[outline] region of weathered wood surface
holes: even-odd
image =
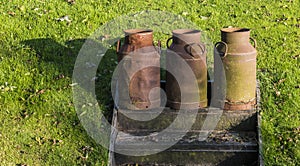
[[[244,132],[242,133],[222,131],[215,131],[209,134],[207,138],[203,139],[198,137],[204,134],[204,131],[191,131],[186,134],[183,138],[179,139],[177,143],[167,150],[172,151],[185,151],[190,150],[188,151],[206,152],[210,151],[225,152],[257,152],[257,136],[255,132]],[[133,138],[132,135],[123,133],[118,135],[115,144],[115,148],[119,150],[124,150],[124,152],[129,151],[138,151],[141,153],[150,149],[158,149],[163,146],[169,144],[169,142],[174,141],[173,135],[179,134],[175,132],[171,132],[166,134],[168,136],[160,137],[156,138],[150,135],[145,137]],[[141,143],[136,143],[141,140],[149,140],[149,144]],[[151,144],[155,142],[157,144]]]
[[[215,130],[208,135],[207,139],[203,140],[201,136],[210,131],[200,130],[207,116],[219,118],[219,110],[215,108],[211,110],[205,109],[199,109],[197,115],[195,122],[191,129],[177,143],[166,150],[153,155],[139,156],[129,156],[116,153],[110,151],[110,165],[263,165],[262,146],[260,127],[259,105],[260,97],[259,88],[257,88],[257,105],[256,109],[243,111],[223,111]],[[127,116],[137,118],[141,115],[154,118],[152,120],[144,122],[131,119],[122,114],[120,110],[115,110],[113,124],[118,130],[123,132],[112,131],[112,140],[113,148],[120,152],[133,151],[141,153],[150,149],[159,148],[159,144],[163,146],[169,142],[172,138],[172,134],[176,134],[177,131],[169,131],[168,136],[160,138],[152,137],[157,133],[163,130],[171,124],[178,115],[178,111],[166,108],[157,116],[160,110],[144,111],[136,111],[122,110],[122,112],[126,111]],[[136,138],[131,136],[144,136],[139,139],[147,139],[151,141],[160,143],[155,145],[138,144]],[[183,122],[187,120],[182,117]]]
[[[167,166],[184,165],[191,166],[197,165],[213,166],[211,165],[237,166],[248,165],[255,166],[259,164],[257,160],[257,152],[249,153],[250,152],[245,153],[225,152],[198,152],[188,151],[184,152],[180,151],[166,151],[153,155],[146,156],[140,157],[128,156],[116,154],[116,165],[130,165],[135,166],[139,163],[138,165],[163,165]]]
[[[128,156],[115,153],[114,156],[115,165],[134,165],[138,163],[142,165],[259,165],[259,151],[257,129],[257,114],[255,110],[250,110],[242,112],[240,117],[239,114],[230,112],[223,112],[222,116],[217,126],[217,130],[212,131],[204,142],[200,136],[204,134],[208,131],[200,131],[202,124],[197,124],[177,143],[165,151],[152,155],[144,156],[140,157]],[[129,120],[125,123],[120,123],[120,118],[117,121],[117,128],[122,131],[127,132],[117,134],[114,146],[119,152],[138,151],[142,153],[150,148],[154,149],[159,148],[159,144],[155,146],[153,145],[137,144],[131,135],[147,136],[142,139],[148,139],[154,142],[159,142],[163,146],[169,142],[169,139],[172,139],[172,134],[176,134],[176,131],[166,134],[170,137],[152,139],[151,134],[155,134],[160,131],[156,128],[152,128],[139,122]],[[157,126],[159,130],[161,126],[160,120],[156,119],[157,120],[150,125]],[[205,117],[205,111],[199,112],[197,116]],[[176,117],[176,112],[170,112],[167,113],[174,114]],[[125,125],[132,123],[129,128]],[[196,123],[202,118],[197,118]],[[224,124],[228,124],[225,128]]]
[[[216,130],[220,130],[243,131],[255,131],[257,123],[256,119],[256,110],[236,111],[223,111],[220,120],[219,118],[220,114],[219,113],[220,110],[216,108],[211,108],[211,110],[206,109],[202,109],[198,110],[197,116],[194,124],[191,129],[193,130],[197,130],[201,129],[206,118],[209,116],[213,119],[219,120],[215,129]],[[152,120],[148,121],[140,121],[134,120],[127,117],[136,117],[137,120],[142,113],[142,116],[155,117],[158,111],[154,110],[146,111],[138,111],[122,110],[122,112],[126,112],[126,116],[118,111],[118,121],[117,119],[118,128],[125,131],[130,130],[154,130],[159,131],[169,126],[174,120],[178,115],[178,111],[167,108],[165,108],[160,115]],[[182,122],[184,122],[186,117],[182,117]]]

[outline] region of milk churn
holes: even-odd
[[[125,40],[123,46],[119,41],[117,46],[118,62],[119,60],[118,69],[118,92],[119,97],[118,106],[122,108],[134,110],[142,110],[154,108],[161,106],[160,105],[160,50],[153,45],[153,31],[148,29],[129,29],[124,31],[125,33]]]
[[[200,40],[201,35],[201,31],[197,30],[189,29],[178,29],[172,31],[172,37],[167,40],[167,48],[166,67],[167,71],[174,70],[176,75],[180,75],[184,77],[184,75],[193,74],[195,75],[198,87],[197,89],[196,89],[186,82],[184,85],[179,85],[177,81],[174,76],[169,72],[166,73],[166,85],[167,105],[174,109],[189,109],[202,108],[207,106],[207,77],[206,54],[207,52],[204,44]],[[183,71],[180,66],[176,66],[176,64],[172,63],[172,59],[175,58],[175,55],[179,55],[190,67],[193,73],[186,73],[186,71]],[[182,91],[190,96],[185,102],[182,101],[181,97]],[[196,99],[192,96],[199,95]],[[169,44],[172,39],[172,45]]]
[[[251,109],[255,105],[256,93],[256,58],[257,54],[256,47],[256,41],[250,37],[250,29],[244,28],[222,28],[221,31],[221,42],[216,43],[216,48],[218,52],[221,57],[224,68],[225,73],[226,83],[225,102],[224,109],[229,110],[244,110]],[[251,45],[250,40],[254,43],[254,46]]]

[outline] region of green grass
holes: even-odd
[[[120,0],[113,1],[83,0],[76,0],[73,5],[63,0],[48,1],[44,0],[10,0],[6,2],[0,2],[0,118],[0,165],[77,165],[107,165],[107,151],[89,137],[81,125],[77,117],[72,98],[71,80],[73,67],[78,53],[85,39],[100,26],[121,15],[146,10],[159,10],[181,15],[194,22],[197,26],[208,34],[214,43],[220,40],[220,28],[230,26],[247,27],[252,29],[251,35],[258,41],[258,78],[260,79],[262,95],[262,131],[264,144],[263,148],[266,165],[300,165],[300,70],[300,15],[299,10],[300,2],[296,0],[275,1],[257,0],[249,2],[244,0],[235,1],[223,0],[214,1],[210,0],[157,1],[151,0],[135,2]],[[107,116],[110,109],[109,88],[104,84],[109,82],[109,75],[115,61],[115,54],[109,53],[104,66],[108,70],[101,70],[104,81],[99,88],[107,87],[99,91],[98,97],[99,103],[105,110]],[[72,19],[70,23],[57,21],[57,19],[67,15]]]

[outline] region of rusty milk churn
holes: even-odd
[[[221,42],[216,43],[216,48],[222,60],[224,68],[226,81],[225,103],[224,108],[226,110],[244,110],[251,109],[255,105],[256,93],[256,58],[257,54],[256,47],[256,41],[250,37],[250,29],[244,28],[222,28],[221,31]],[[250,40],[253,40],[254,46],[251,45]]]
[[[143,110],[160,107],[160,49],[155,47],[153,44],[153,31],[148,29],[129,29],[124,31],[125,33],[125,40],[123,45],[121,46],[120,41],[118,42],[117,49],[118,59],[119,63],[118,76],[118,85],[119,99],[118,103],[119,107],[132,110]]]
[[[207,77],[206,54],[206,49],[204,44],[200,41],[201,35],[201,31],[197,30],[189,29],[178,29],[172,31],[172,37],[167,40],[167,48],[166,67],[167,71],[173,70],[176,75],[180,75],[184,77],[188,74],[195,74],[196,79],[198,88],[196,89],[186,82],[184,85],[179,85],[175,77],[169,72],[166,73],[166,85],[167,105],[174,109],[193,109],[207,107]],[[175,54],[181,57],[188,65],[191,69],[193,73],[184,73],[187,71],[183,71],[180,65],[174,64],[172,60],[175,58]],[[188,98],[185,102],[181,100],[183,90],[185,94],[190,94]],[[199,95],[196,99],[192,96]],[[169,44],[172,39],[172,45]]]

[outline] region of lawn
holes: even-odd
[[[261,0],[248,1],[244,0],[235,1],[225,0],[201,0],[161,1],[147,0],[143,1],[105,0],[9,0],[0,2],[0,119],[0,165],[106,165],[108,155],[106,150],[90,138],[80,123],[74,107],[72,91],[72,75],[75,61],[79,51],[85,40],[100,26],[119,16],[146,10],[160,10],[180,15],[195,23],[199,29],[204,30],[214,43],[220,40],[220,28],[229,26],[246,27],[251,29],[251,36],[257,40],[259,53],[257,66],[261,89],[263,150],[266,165],[300,165],[300,37],[300,1],[296,0],[275,1]],[[97,94],[98,103],[103,109],[105,115],[109,118],[112,104],[109,85],[111,74],[116,61],[116,56],[112,51],[105,56],[103,68],[99,69],[102,82],[97,84],[98,89]],[[163,44],[167,40],[162,40]]]

